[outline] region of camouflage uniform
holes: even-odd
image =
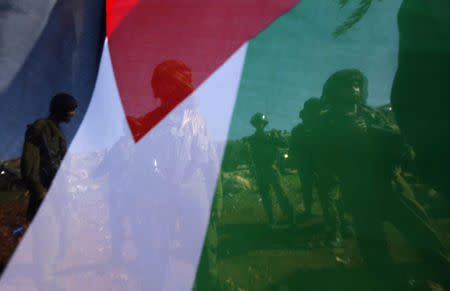
[[[269,132],[262,130],[258,130],[245,140],[248,142],[250,155],[254,165],[253,169],[258,187],[262,200],[264,208],[269,218],[271,224],[275,223],[273,212],[273,203],[270,194],[270,186],[272,186],[280,204],[280,206],[283,211],[288,217],[291,224],[294,220],[294,212],[293,207],[286,194],[282,186],[281,177],[280,173],[275,163],[278,153],[277,146],[284,146],[283,142],[275,131]]]
[[[321,144],[321,136],[318,128],[309,128],[301,124],[292,130],[292,146],[297,148],[298,152],[297,155],[298,169],[301,182],[303,196],[306,214],[310,214],[311,210],[313,186],[314,182],[317,186],[317,193],[322,208],[327,234],[332,236],[327,238],[334,241],[338,244],[341,236],[341,226],[344,219],[344,209],[340,192],[340,182],[334,174],[325,170],[318,162],[319,157],[317,156],[320,151],[320,146],[328,146],[327,142]]]
[[[40,197],[41,193],[47,191],[66,152],[67,147],[65,138],[60,128],[56,122],[49,118],[37,120],[34,124],[28,126],[25,137],[25,141],[21,161],[21,174],[31,194],[29,205],[27,212],[27,219],[31,221],[38,209],[43,199]]]

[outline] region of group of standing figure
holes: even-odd
[[[368,80],[358,69],[344,69],[332,74],[324,84],[321,98],[308,98],[299,114],[303,122],[292,129],[289,146],[289,155],[299,174],[306,217],[311,214],[312,196],[314,184],[322,207],[327,233],[327,244],[331,247],[340,247],[343,235],[356,235],[362,259],[373,272],[387,276],[399,276],[392,272],[393,261],[389,253],[389,244],[384,232],[384,222],[391,222],[443,279],[450,271],[448,253],[424,209],[416,200],[412,188],[405,180],[403,170],[405,166],[414,161],[414,149],[406,143],[403,135],[396,123],[384,111],[370,107],[366,103],[368,95]],[[250,146],[250,155],[254,165],[256,180],[270,223],[274,222],[272,207],[269,191],[271,184],[280,202],[280,206],[291,223],[295,223],[292,204],[289,202],[281,183],[281,177],[273,156],[277,144],[275,131],[268,132],[263,129],[268,123],[266,115],[257,112],[250,121],[256,129],[255,133],[247,139]]]

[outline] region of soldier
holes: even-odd
[[[354,231],[348,221],[344,219],[343,205],[340,196],[339,183],[332,174],[324,170],[318,162],[317,154],[320,153],[319,147],[329,145],[322,139],[319,125],[322,108],[320,98],[310,98],[304,104],[304,108],[300,111],[299,116],[303,121],[292,130],[290,149],[296,165],[300,179],[305,207],[305,214],[309,217],[311,211],[313,184],[317,185],[319,200],[322,206],[326,229],[326,241],[328,246],[335,247],[339,247],[342,240],[341,228],[343,228],[345,234],[349,235]]]
[[[133,165],[151,165],[151,168],[143,169],[139,167],[129,170],[132,176],[142,175],[142,170],[146,171],[146,179],[133,186],[134,189],[149,189],[147,194],[136,191],[130,195],[138,206],[131,220],[131,229],[134,236],[133,240],[139,252],[136,259],[143,289],[177,289],[177,280],[169,280],[177,268],[171,268],[170,264],[177,261],[184,261],[190,264],[197,260],[198,248],[203,245],[203,252],[199,262],[197,290],[216,290],[218,282],[217,243],[216,229],[217,225],[216,210],[220,201],[221,191],[218,185],[211,216],[209,211],[219,169],[219,162],[214,144],[209,135],[205,119],[197,108],[195,95],[184,99],[194,91],[192,70],[182,60],[166,60],[155,67],[151,80],[151,84],[155,98],[160,98],[162,105],[136,122],[143,122],[167,107],[170,100],[183,100],[177,107],[136,145],[132,158]],[[206,238],[202,235],[210,216],[211,218]],[[197,267],[192,264],[187,270]],[[150,269],[153,276],[147,276]]]
[[[123,128],[123,134],[117,142],[105,153],[105,157],[95,171],[93,177],[97,178],[102,175],[106,175],[109,181],[114,181],[105,198],[108,202],[110,219],[109,218],[111,237],[111,243],[112,263],[117,264],[122,263],[122,249],[126,240],[124,223],[129,216],[128,210],[134,206],[133,201],[130,197],[129,191],[132,181],[131,172],[132,164],[131,159],[133,156],[133,142],[127,133],[128,129],[128,125],[124,119]]]
[[[313,119],[315,115],[319,116],[320,112],[320,99],[312,97],[306,101],[302,110],[300,111],[299,116],[303,121],[292,129],[289,148],[290,153],[289,155],[293,160],[293,162],[298,171],[301,184],[301,189],[305,211],[304,213],[305,217],[309,217],[311,214],[311,210],[313,190],[313,185],[317,178],[316,174],[313,169],[312,153],[314,149],[313,142],[313,127],[314,123]]]
[[[25,183],[30,191],[30,199],[27,211],[27,219],[30,224],[45,197],[66,152],[66,141],[64,135],[59,126],[62,121],[68,123],[75,114],[77,103],[73,97],[62,92],[53,97],[50,104],[50,117],[38,120],[27,127],[21,160],[21,173]],[[37,284],[45,290],[51,290],[61,287],[54,284],[54,269],[58,255],[63,256],[65,251],[67,230],[62,229],[62,225],[67,224],[67,216],[60,207],[55,207],[55,204],[49,204],[41,218],[41,223],[31,229],[33,240],[32,254],[34,263],[39,266],[39,272],[35,278]]]
[[[270,194],[270,186],[272,186],[280,204],[281,208],[288,218],[290,225],[294,226],[294,210],[281,184],[281,175],[275,163],[278,153],[277,146],[284,146],[285,144],[275,130],[269,132],[263,131],[268,122],[266,115],[259,113],[255,113],[249,122],[256,128],[255,133],[249,137],[245,139],[249,146],[249,151],[253,165],[253,169],[258,187],[262,200],[264,208],[269,218],[269,223],[274,226],[275,222],[272,201]]]
[[[390,221],[425,258],[430,263],[438,270],[448,274],[449,266],[446,251],[441,241],[432,227],[428,217],[423,208],[417,202],[409,186],[402,176],[400,165],[402,153],[402,139],[398,131],[388,123],[381,113],[365,105],[367,98],[367,79],[359,70],[353,69],[337,71],[327,80],[323,88],[322,100],[329,111],[324,115],[323,132],[331,146],[335,146],[332,155],[329,151],[322,151],[321,157],[325,162],[321,165],[328,165],[328,169],[336,173],[342,183],[345,206],[353,216],[360,249],[364,260],[378,273],[390,274],[389,268],[392,264],[392,259],[389,254],[388,243],[383,232],[383,221]]]
[[[61,93],[54,96],[51,101],[49,117],[39,120],[28,126],[25,137],[21,161],[21,174],[30,192],[30,199],[27,214],[28,222],[32,220],[38,210],[40,205],[45,197],[55,175],[66,152],[66,141],[64,135],[59,126],[62,121],[68,123],[75,114],[77,103],[73,97],[65,93]]]
[[[401,130],[416,153],[417,168],[423,179],[438,191],[450,197],[450,179],[448,179],[448,167],[450,163],[450,93],[449,89],[450,71],[450,1],[404,0],[398,13],[399,42],[398,67],[392,87],[391,98],[392,107]]]

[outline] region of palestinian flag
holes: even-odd
[[[323,84],[333,72],[347,68],[357,68],[369,78],[369,104],[376,106],[389,103],[392,84],[397,67],[398,41],[397,16],[402,0],[344,4],[349,1],[305,0],[216,1],[202,0],[107,0],[106,5],[106,38],[101,35],[102,6],[88,7],[88,1],[57,9],[62,3],[48,1],[47,18],[33,19],[39,29],[32,35],[39,40],[32,51],[21,50],[22,56],[0,89],[23,97],[23,104],[39,104],[38,109],[27,105],[27,118],[36,113],[45,116],[49,97],[61,90],[82,97],[79,121],[64,129],[72,142],[42,206],[2,275],[0,288],[7,290],[181,290],[193,288],[208,290],[270,289],[291,290],[289,286],[318,286],[330,284],[307,274],[315,269],[335,279],[339,266],[348,262],[345,256],[311,251],[308,242],[298,240],[299,233],[282,227],[271,235],[276,241],[265,245],[267,238],[260,233],[268,221],[249,166],[241,141],[255,132],[249,120],[257,112],[265,113],[269,122],[266,129],[278,129],[285,135],[300,122],[298,114],[307,98],[321,95]],[[286,190],[296,213],[301,212],[298,177],[286,169]],[[1,159],[7,159],[20,152],[21,136],[16,129],[13,138],[5,139],[12,151]],[[68,55],[44,55],[48,43],[56,47],[63,46]],[[348,18],[357,9],[361,10],[360,19],[349,24]],[[32,100],[32,93],[42,85],[51,87]],[[46,60],[35,65],[32,77],[27,70],[37,57]],[[287,163],[287,149],[281,149],[279,164]],[[53,62],[69,62],[65,68],[52,70]],[[277,222],[287,218],[274,205]],[[2,108],[2,119],[13,120],[6,112]],[[301,280],[294,277],[299,270],[305,271]],[[85,37],[90,29],[97,30],[93,36]],[[54,34],[52,28],[60,26],[59,34]],[[9,123],[25,129],[23,123]],[[75,19],[69,26],[67,15]],[[95,88],[89,85],[95,78]]]

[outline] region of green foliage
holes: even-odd
[[[344,23],[338,26],[333,33],[334,36],[337,37],[343,34],[361,20],[364,15],[366,14],[370,7],[373,1],[374,0],[360,0],[359,7],[355,10],[353,12],[347,19]],[[341,9],[345,7],[350,1],[351,0],[339,0],[339,4]]]
[[[338,3],[339,1],[340,8],[342,8],[348,4],[349,0],[339,0]]]
[[[238,139],[236,140],[229,140],[226,145],[224,156],[222,164],[222,170],[227,172],[235,170],[239,165],[246,164],[248,165],[250,163],[249,156],[248,146],[243,139]]]

